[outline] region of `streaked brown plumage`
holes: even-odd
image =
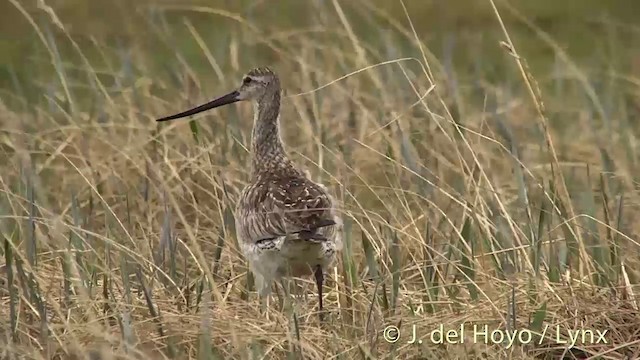
[[[254,121],[251,140],[251,181],[241,192],[236,208],[235,220],[238,239],[243,253],[255,277],[260,297],[269,295],[272,282],[286,276],[301,276],[315,274],[319,295],[320,310],[322,311],[322,293],[323,271],[333,264],[336,258],[336,253],[342,249],[341,229],[342,223],[335,210],[334,200],[325,187],[309,179],[304,172],[293,163],[286,154],[280,135],[279,127],[281,88],[277,75],[268,68],[256,68],[244,76],[242,84],[237,90],[208,103],[187,111],[157,120],[164,121],[192,115],[202,111],[238,101],[251,100],[254,105]]]

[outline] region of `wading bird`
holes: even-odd
[[[319,295],[319,318],[323,321],[323,294],[322,289],[325,270],[335,262],[337,253],[342,249],[342,222],[335,209],[334,200],[324,185],[314,182],[298,167],[291,161],[286,152],[280,134],[280,112],[281,88],[278,76],[269,68],[255,68],[245,75],[239,88],[221,97],[186,111],[156,120],[165,121],[189,116],[214,108],[240,101],[251,101],[254,105],[254,119],[251,140],[251,167],[250,182],[241,192],[235,211],[235,222],[238,241],[256,281],[256,286],[261,299],[269,295],[273,281],[280,281],[286,277],[297,277],[314,274]]]

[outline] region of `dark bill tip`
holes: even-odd
[[[204,104],[188,110],[172,115],[157,119],[158,122],[171,120],[185,117],[193,115],[211,109],[225,105],[240,101],[238,91],[235,91]]]

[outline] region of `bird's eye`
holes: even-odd
[[[253,80],[249,77],[245,77],[243,80],[243,84],[246,85],[250,84],[252,81]]]

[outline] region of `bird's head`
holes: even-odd
[[[166,121],[190,116],[208,110],[225,105],[240,101],[254,101],[259,102],[266,95],[271,92],[275,93],[280,91],[280,84],[277,76],[273,71],[265,67],[253,69],[243,76],[240,86],[235,90],[229,93],[204,104],[182,112],[155,120],[158,121]]]

